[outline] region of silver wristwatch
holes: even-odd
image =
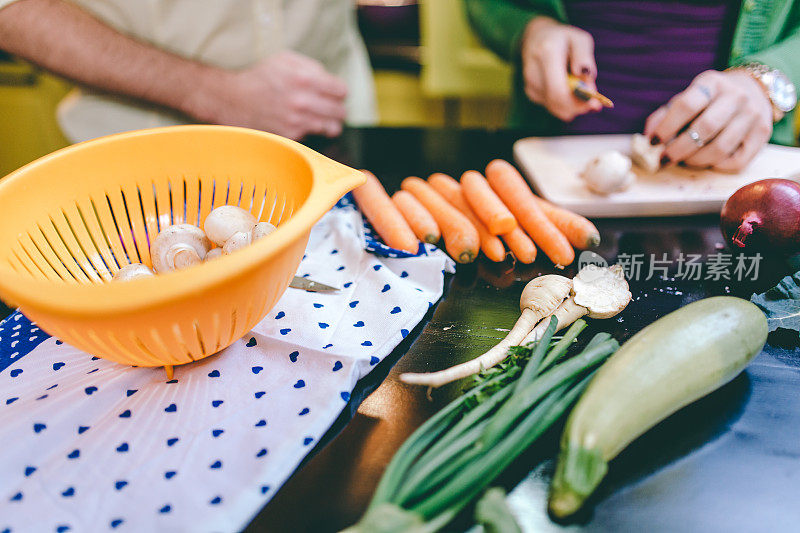
[[[797,95],[795,86],[784,73],[777,69],[755,62],[745,64],[735,67],[745,71],[762,85],[768,98],[772,104],[773,112],[773,123],[781,120],[786,114],[794,109],[797,103]]]

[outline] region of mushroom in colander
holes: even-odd
[[[220,247],[221,251],[214,253],[212,257],[217,257],[222,254],[228,254],[245,247],[275,230],[275,226],[267,222],[257,222],[250,212],[236,206],[225,206],[213,209],[204,222],[204,229],[209,239]]]
[[[211,243],[204,232],[199,228],[190,224],[179,224],[164,228],[154,239],[151,249],[153,268],[156,273],[163,273],[188,267],[204,260],[211,247]]]
[[[139,263],[132,263],[122,267],[114,274],[113,279],[117,281],[128,281],[139,278],[153,276],[154,272],[150,268],[143,264]]]

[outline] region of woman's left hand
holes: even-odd
[[[663,166],[681,162],[693,167],[710,167],[720,171],[735,172],[742,170],[768,141],[772,133],[773,113],[772,106],[762,86],[745,71],[733,70],[724,72],[709,70],[698,75],[687,88],[649,116],[646,122],[645,133],[653,144],[665,143],[666,147],[662,161]]]

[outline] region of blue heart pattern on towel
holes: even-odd
[[[165,461],[155,471],[156,481],[182,485],[190,478],[189,465],[181,462],[181,457],[199,445],[201,450],[216,450],[207,455],[199,454],[196,458],[199,462],[198,466],[209,476],[233,475],[241,466],[230,457],[224,454],[227,450],[225,442],[236,442],[243,430],[249,432],[246,437],[257,441],[252,444],[243,446],[244,457],[250,461],[268,460],[267,442],[257,442],[264,439],[274,439],[275,431],[281,430],[280,418],[272,418],[277,399],[283,394],[291,400],[280,407],[287,411],[282,414],[297,416],[297,422],[309,424],[306,435],[296,434],[292,440],[296,449],[304,448],[302,453],[308,453],[318,441],[315,431],[318,416],[328,416],[329,409],[319,409],[320,404],[325,406],[326,397],[316,399],[316,395],[328,395],[327,402],[336,401],[338,395],[343,403],[352,400],[349,388],[352,384],[350,380],[357,373],[365,372],[366,363],[373,366],[380,364],[383,352],[379,353],[374,346],[386,346],[391,337],[394,343],[398,342],[395,316],[405,312],[410,315],[410,309],[417,310],[416,300],[407,301],[400,307],[397,298],[413,287],[408,287],[399,281],[396,274],[390,271],[389,266],[372,262],[366,265],[367,275],[372,276],[374,271],[390,283],[374,282],[367,286],[367,293],[379,292],[387,295],[374,302],[367,296],[360,296],[361,285],[353,292],[344,292],[345,296],[339,300],[328,300],[328,295],[296,292],[303,295],[300,316],[289,315],[285,310],[274,310],[271,315],[274,321],[283,320],[278,326],[269,329],[277,339],[277,349],[265,343],[265,337],[255,337],[256,331],[252,332],[250,337],[245,336],[238,347],[263,347],[264,355],[276,355],[278,360],[259,359],[262,350],[251,350],[244,362],[236,363],[246,370],[248,362],[254,376],[249,383],[257,382],[261,385],[247,389],[247,377],[242,378],[245,389],[236,397],[227,397],[228,385],[221,385],[233,377],[234,372],[226,367],[226,380],[221,380],[221,368],[208,370],[208,365],[225,365],[224,359],[220,358],[216,364],[211,359],[194,367],[206,369],[197,371],[201,374],[181,373],[181,379],[164,380],[163,372],[153,373],[153,386],[160,387],[170,386],[169,390],[161,389],[158,395],[153,396],[143,383],[136,389],[127,389],[125,385],[137,387],[137,381],[117,382],[107,377],[115,377],[110,365],[104,366],[105,362],[97,362],[99,368],[79,366],[67,355],[45,361],[43,370],[50,381],[41,381],[39,391],[49,385],[47,392],[59,386],[54,383],[53,375],[60,379],[61,385],[47,402],[59,402],[56,398],[66,387],[73,372],[85,380],[76,390],[84,390],[86,403],[89,407],[105,402],[112,406],[111,414],[116,412],[118,418],[111,420],[121,424],[132,424],[132,408],[137,406],[137,421],[151,412],[154,405],[138,394],[138,390],[145,390],[144,394],[156,400],[156,415],[168,417],[161,421],[168,433],[156,436],[155,450],[151,450],[154,442],[141,441],[126,432],[126,425],[116,437],[132,438],[133,444],[128,441],[113,440],[96,450],[90,446],[95,437],[105,432],[104,424],[96,424],[94,418],[76,418],[64,427],[55,420],[43,416],[28,420],[29,424],[37,423],[33,432],[42,434],[37,438],[57,438],[62,435],[82,440],[73,444],[81,444],[81,449],[69,447],[65,451],[74,450],[67,455],[75,466],[101,458],[104,454],[107,459],[112,447],[117,451],[111,454],[119,463],[128,462],[138,464],[141,454],[162,453]],[[152,502],[142,510],[158,516],[158,520],[179,520],[186,511],[185,502],[176,496],[170,497],[171,493],[154,491],[153,495],[160,498]],[[335,349],[332,343],[313,345],[303,348],[306,334],[321,330],[343,328],[347,330],[347,325],[362,333],[337,343]],[[106,479],[105,490],[126,491],[127,497],[136,496],[143,489],[137,476],[130,477],[116,469],[117,475]],[[79,482],[68,477],[51,489],[65,499],[81,504],[89,491],[81,483],[70,487],[69,482]],[[186,388],[192,381],[202,377],[202,371],[213,381],[204,385],[212,399],[201,396],[199,404],[191,404],[182,399]],[[233,503],[234,497],[217,487],[216,491],[198,494],[197,503],[221,509]],[[169,425],[188,416],[204,413],[212,415],[206,419],[206,424],[196,428],[203,431],[185,435],[180,432],[181,424],[169,429]],[[110,513],[99,521],[100,527],[123,529],[133,527],[136,521],[122,513]],[[23,463],[18,466],[17,473],[43,480],[47,478],[41,464],[34,466]],[[328,376],[328,380],[339,379],[345,381],[327,392],[321,385],[315,372],[325,371],[338,372],[338,376]],[[265,503],[274,492],[271,488],[278,488],[268,479],[256,479],[252,490],[261,491]],[[339,286],[356,289],[353,281],[345,281],[347,277],[353,280],[356,274],[364,274],[363,270],[352,268],[348,262],[342,269],[347,273],[338,280]],[[358,365],[348,359],[348,370],[343,377],[344,366],[342,357],[349,357],[350,344],[358,343],[366,349],[356,356],[361,358]],[[19,399],[30,401],[37,396],[37,392],[22,394],[18,391],[18,396],[6,398],[6,404],[10,404]],[[313,350],[328,350],[329,358],[320,360]],[[25,505],[32,503],[33,494],[20,485],[25,494]],[[342,310],[335,306],[347,303],[345,321],[341,322]],[[283,366],[281,372],[273,372],[272,364],[277,362]],[[88,375],[102,371],[105,379],[92,378]],[[138,395],[136,401],[118,401],[134,394]],[[33,370],[26,367],[21,379],[25,380]],[[303,316],[310,319],[303,322],[306,326],[294,325]],[[399,329],[403,338],[409,334],[409,330]],[[64,366],[70,366],[70,370],[56,375]],[[50,526],[52,530],[59,522],[55,517]],[[365,298],[366,308],[360,304],[359,296]],[[403,325],[409,323],[410,317],[403,316]],[[177,403],[181,403],[182,415],[177,415],[178,407]],[[403,278],[408,276],[408,272],[402,271],[398,277]],[[158,415],[158,408],[163,408],[165,415]],[[259,401],[259,405],[250,405],[245,402]],[[69,519],[69,528],[78,525]],[[22,369],[16,369],[16,377],[22,373]],[[266,398],[266,390],[269,386],[270,397]],[[97,392],[99,397],[86,398]],[[372,328],[380,329],[380,333],[372,332]],[[91,425],[92,433],[81,435],[89,430]],[[288,384],[292,385],[293,391],[288,391]],[[102,393],[98,390],[101,384],[104,388]],[[303,360],[298,357],[303,349]],[[287,354],[290,365],[285,365]],[[219,408],[224,404],[226,409],[213,410]],[[316,320],[318,329],[312,327]],[[29,438],[36,438],[31,431]],[[371,324],[365,324],[368,316]],[[45,393],[40,399],[48,398]],[[345,407],[342,402],[337,408]],[[337,267],[334,262],[328,266]],[[254,394],[248,401],[248,394]],[[158,451],[158,445],[165,447]],[[285,342],[281,350],[281,341]],[[213,414],[207,412],[210,407]],[[53,374],[49,373],[51,365]],[[174,436],[167,438],[171,432]],[[392,263],[391,270],[396,268]]]

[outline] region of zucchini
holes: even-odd
[[[760,309],[748,301],[734,297],[722,296],[697,301],[667,315],[646,327],[631,338],[601,367],[570,414],[562,436],[559,460],[551,487],[549,502],[550,511],[557,517],[565,517],[576,512],[605,476],[609,462],[632,441],[669,415],[729,382],[740,373],[765,344],[768,332],[766,318]]]

